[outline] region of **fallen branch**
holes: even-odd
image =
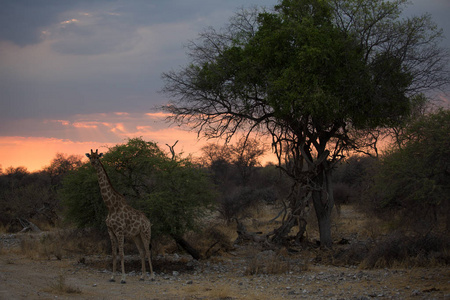
[[[37,226],[31,222],[25,219],[19,218],[18,219],[18,220],[22,226],[23,227],[25,227],[20,231],[21,233],[30,231],[37,232],[41,232],[41,231],[38,226]]]

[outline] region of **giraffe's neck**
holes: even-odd
[[[124,205],[123,197],[114,189],[104,168],[100,161],[99,164],[94,166],[97,172],[98,180],[102,197],[109,211],[116,209]]]

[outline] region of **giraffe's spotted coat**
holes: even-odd
[[[124,196],[114,189],[104,168],[100,160],[102,154],[91,150],[91,153],[86,154],[97,173],[101,194],[104,201],[108,209],[108,214],[106,219],[106,223],[112,246],[113,262],[113,274],[111,280],[113,282],[116,270],[116,262],[117,250],[121,259],[122,278],[120,282],[125,283],[124,252],[124,237],[133,239],[140,253],[142,264],[142,271],[141,280],[143,280],[146,272],[145,263],[146,257],[149,263],[151,280],[154,280],[154,276],[152,266],[149,246],[151,238],[151,224],[147,217],[141,212],[133,208],[126,203]]]

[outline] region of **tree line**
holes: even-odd
[[[256,207],[267,205],[276,205],[280,207],[289,200],[295,182],[275,164],[260,165],[265,149],[263,145],[257,138],[245,143],[243,138],[234,145],[208,144],[202,148],[202,156],[198,158],[175,156],[163,151],[156,143],[137,138],[110,148],[105,152],[103,163],[115,188],[123,193],[132,206],[145,212],[153,222],[155,237],[169,236],[180,240],[186,232],[201,228],[202,217],[218,212],[223,221],[231,222],[248,217]],[[334,189],[333,193],[337,206],[348,203],[356,204],[365,212],[385,219],[396,220],[398,228],[411,228],[425,232],[449,227],[450,204],[448,199],[450,184],[450,139],[448,135],[450,127],[450,111],[441,109],[433,113],[426,114],[408,124],[400,137],[384,154],[377,158],[363,155],[354,155],[339,163],[333,171]],[[20,220],[29,220],[48,227],[61,225],[63,220],[79,227],[92,227],[105,231],[106,209],[102,200],[94,170],[81,156],[57,154],[49,166],[38,172],[30,173],[24,167],[8,168],[0,174],[0,195],[1,225],[13,232],[21,230]],[[295,240],[300,243],[304,233],[299,229]],[[284,212],[284,223],[289,210],[285,204]]]

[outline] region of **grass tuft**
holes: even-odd
[[[262,274],[269,275],[288,274],[295,271],[305,271],[309,269],[308,265],[297,261],[293,263],[290,258],[283,255],[279,253],[272,251],[266,251],[253,255],[252,255],[245,270],[244,275],[258,275]]]
[[[56,279],[54,282],[50,283],[48,289],[45,291],[50,292],[64,294],[81,294],[81,290],[77,287],[75,287],[71,286],[66,283],[66,277],[62,274],[60,274]]]
[[[366,269],[379,268],[404,267],[420,267],[446,265],[450,264],[450,238],[447,236],[434,234],[430,233],[423,236],[407,236],[400,232],[394,232],[377,244],[367,255],[366,259],[362,262],[361,267]]]

